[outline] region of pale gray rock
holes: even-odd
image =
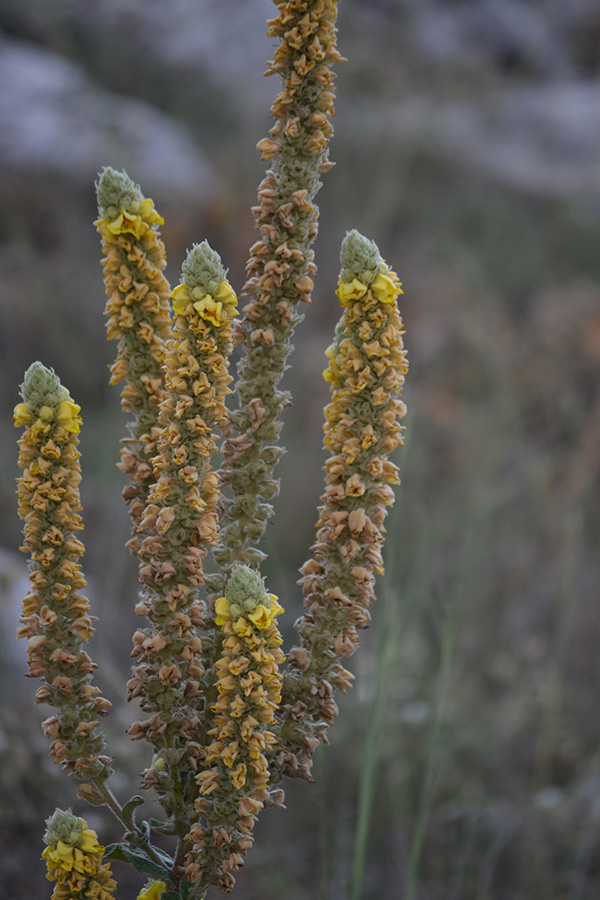
[[[168,189],[171,193],[185,194],[193,184],[199,195],[214,190],[216,179],[213,171],[182,125],[143,102],[114,95],[94,84],[77,65],[35,45],[0,38],[0,165],[34,175],[52,173],[83,183],[89,183],[103,165],[109,164],[130,171],[151,190]]]
[[[457,167],[479,172],[494,181],[529,196],[567,202],[593,213],[600,209],[600,92],[593,81],[566,81],[562,82],[510,88],[487,93],[484,97],[452,101],[443,101],[430,95],[417,95],[397,103],[353,101],[353,117],[362,124],[360,135],[352,129],[350,115],[344,111],[344,100],[338,104],[338,139],[351,142],[361,140],[366,132],[375,141],[394,141],[400,146],[411,145],[443,158]]]

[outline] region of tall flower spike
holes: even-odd
[[[99,845],[96,832],[88,827],[85,819],[77,817],[69,810],[56,809],[54,814],[46,821],[47,829],[44,836],[44,840],[47,846],[42,855],[46,862],[48,880],[57,882],[52,895],[52,900],[86,900],[90,898],[97,900],[114,900],[114,891],[117,887],[108,864],[103,863],[104,848]]]
[[[347,691],[353,677],[340,663],[360,646],[357,631],[366,627],[370,619],[368,608],[374,598],[374,575],[383,573],[381,553],[384,537],[384,521],[394,497],[391,485],[399,483],[397,467],[386,457],[403,443],[401,421],[407,409],[400,398],[408,366],[402,340],[403,330],[395,299],[402,291],[397,277],[382,260],[376,245],[353,230],[344,239],[341,256],[342,268],[337,293],[344,311],[332,346],[327,351],[329,364],[323,375],[331,386],[331,404],[327,407],[324,444],[330,455],[326,463],[326,485],[318,523],[317,541],[312,548],[313,557],[302,567],[305,613],[297,624],[302,643],[289,653],[289,669],[284,679],[279,739],[282,746],[275,763],[281,773],[309,778],[313,752],[337,714],[333,690]]]
[[[226,499],[222,527],[222,544],[215,556],[225,574],[236,561],[256,566],[264,556],[255,546],[261,539],[272,509],[268,502],[278,493],[279,482],[273,477],[273,469],[284,451],[276,445],[281,428],[280,415],[290,395],[278,389],[291,348],[293,330],[302,317],[297,307],[300,301],[310,302],[315,267],[310,247],[317,233],[318,210],[313,202],[320,185],[319,174],[329,169],[328,144],[331,135],[334,98],[332,64],[341,58],[336,49],[336,0],[313,0],[307,4],[293,0],[275,0],[280,15],[269,23],[268,35],[281,40],[266,74],[279,73],[284,84],[270,111],[276,120],[268,138],[259,142],[258,150],[272,164],[258,190],[259,205],[253,210],[260,239],[253,245],[247,267],[248,279],[242,294],[250,298],[236,337],[244,344],[244,354],[239,362],[236,390],[240,406],[231,416],[236,434],[224,443],[224,479],[232,485],[232,496]]]
[[[197,598],[197,590],[204,580],[203,562],[208,548],[217,541],[219,494],[217,474],[211,470],[211,455],[216,449],[214,429],[222,424],[226,415],[224,400],[229,390],[228,360],[232,345],[232,320],[236,310],[236,299],[218,255],[204,242],[192,248],[183,266],[183,282],[173,290],[176,340],[169,342],[165,362],[168,396],[160,408],[161,431],[153,461],[154,480],[139,527],[144,536],[139,550],[142,599],[135,611],[150,619],[150,627],[135,632],[132,656],[140,658],[129,684],[129,698],[138,697],[143,710],[151,715],[129,729],[133,738],[148,738],[162,762],[162,770],[152,766],[145,774],[145,786],[155,785],[167,812],[181,814],[185,806],[181,771],[195,765],[201,747],[196,740],[201,723],[197,707],[202,703],[199,680],[203,670],[200,658],[201,642],[196,629],[203,626],[203,606]]]
[[[276,616],[283,611],[275,595],[268,593],[259,574],[245,565],[233,567],[225,592],[215,603],[216,621],[223,634],[222,656],[216,664],[218,699],[213,706],[214,726],[208,734],[213,739],[206,751],[202,769],[196,776],[199,795],[196,801],[196,815],[200,819],[193,824],[187,839],[193,843],[193,850],[187,855],[187,878],[204,886],[215,884],[228,893],[234,885],[233,872],[240,868],[247,850],[253,843],[252,832],[255,820],[267,797],[269,778],[266,755],[276,740],[274,733],[270,730],[281,695],[281,677],[279,668],[284,659],[280,646],[282,642],[276,623]]]
[[[104,747],[104,737],[98,718],[106,713],[110,704],[92,683],[92,674],[97,667],[82,648],[94,632],[88,599],[79,592],[86,584],[79,562],[85,548],[75,535],[82,528],[79,484],[81,479],[77,436],[81,425],[80,410],[53,371],[36,362],[27,370],[21,390],[23,401],[14,410],[15,425],[27,427],[19,442],[21,475],[18,480],[19,515],[24,521],[24,551],[31,554],[30,573],[31,591],[25,598],[18,636],[28,638],[29,675],[45,680],[36,693],[36,702],[49,704],[57,708],[57,714],[43,722],[44,733],[52,739],[51,754],[71,774],[83,780],[104,781],[110,773],[110,760],[101,754]]]
[[[100,174],[96,185],[100,218],[95,223],[101,235],[107,301],[106,310],[108,340],[118,339],[117,358],[111,368],[111,384],[126,382],[121,394],[123,409],[133,412],[135,418],[129,425],[130,438],[123,440],[120,468],[130,476],[130,483],[123,491],[135,528],[147,501],[147,494],[152,478],[151,458],[155,452],[158,433],[158,412],[160,404],[166,397],[162,371],[165,355],[165,342],[171,335],[170,306],[170,287],[163,273],[166,262],[164,248],[157,229],[163,220],[154,209],[152,200],[144,197],[139,187],[126,174],[107,167]],[[140,538],[136,535],[128,545],[135,554],[139,548]]]

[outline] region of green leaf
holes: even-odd
[[[123,806],[122,813],[124,819],[129,823],[133,824],[134,820],[135,809],[145,802],[145,798],[139,795],[135,795]]]
[[[156,880],[169,881],[170,877],[168,870],[154,861],[140,848],[132,848],[122,843],[114,843],[107,847],[104,854],[106,858],[128,862],[139,872]]]
[[[171,890],[163,892],[160,896],[160,900],[181,900],[181,895],[175,891]]]
[[[147,821],[151,829],[160,833],[171,835],[175,834],[174,825],[172,819],[164,821],[152,817]]]
[[[159,857],[164,864],[167,869],[172,869],[174,863],[174,859],[165,851],[155,846],[153,848],[154,853]]]

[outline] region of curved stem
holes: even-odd
[[[98,780],[94,780],[94,785],[103,796],[104,803],[111,811],[123,827],[129,832],[133,830],[140,836],[145,850],[154,862],[164,868],[164,860],[157,853],[148,839],[144,839],[141,831],[133,820],[127,821],[123,813],[123,808],[115,796],[105,782]],[[177,869],[177,865],[175,864],[171,873],[173,880],[175,879],[175,873]]]

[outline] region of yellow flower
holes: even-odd
[[[348,306],[353,301],[362,297],[367,291],[367,286],[365,285],[359,280],[355,278],[350,282],[345,282],[340,279],[336,293],[340,300],[341,306]]]
[[[336,355],[335,350],[333,345],[330,345],[325,352],[326,357],[330,360],[329,367],[322,372],[323,378],[329,383],[335,384],[340,375],[340,365],[344,358],[339,354]]]
[[[237,300],[235,293],[227,281],[222,281],[214,292],[214,296],[208,293],[203,292],[201,288],[197,286],[191,293],[187,285],[183,282],[172,291],[174,313],[181,315],[185,315],[191,302],[199,316],[217,327],[223,326],[230,316],[222,307],[235,307]]]
[[[191,300],[189,289],[186,284],[182,283],[174,288],[172,292],[173,303],[173,307],[175,314],[184,315]]]
[[[224,304],[233,306],[237,304],[237,297],[232,287],[227,281],[223,281],[219,285],[216,290],[214,295],[216,299]]]
[[[161,881],[155,881],[143,889],[138,895],[137,900],[157,900],[166,889],[166,885]]]
[[[231,616],[229,610],[229,601],[224,596],[217,599],[215,603],[216,620],[216,624],[220,626],[226,621],[230,620]]]
[[[275,595],[269,594],[274,604],[268,609],[262,604],[257,605],[253,611],[247,614],[248,619],[260,630],[267,628],[279,613],[283,613],[284,609],[280,606]]]
[[[19,427],[30,424],[32,421],[33,417],[25,403],[19,403],[14,410],[13,415],[15,427]]]
[[[244,617],[239,617],[233,624],[233,628],[236,634],[241,637],[246,637],[252,633],[253,627],[251,623]]]
[[[140,202],[141,214],[143,219],[150,225],[160,224],[159,225],[164,224],[164,218],[159,214],[158,214],[154,208],[153,202],[151,198],[145,198]]]
[[[81,419],[78,414],[82,408],[71,400],[65,400],[58,405],[55,416],[57,422],[70,433],[78,433],[80,430]]]
[[[56,846],[49,846],[41,853],[48,866],[48,880],[53,880],[55,872],[60,871],[68,873],[74,870],[82,874],[89,874],[94,872],[98,862],[102,855],[103,849],[97,842],[95,833],[88,829],[82,835],[82,840],[80,846],[75,847],[58,840]]]
[[[164,219],[155,211],[153,202],[150,198],[146,198],[139,203],[141,213],[136,215],[121,209],[117,216],[112,219],[105,217],[98,220],[94,223],[108,240],[113,240],[117,235],[131,233],[138,239],[143,236],[150,226],[164,223]]]
[[[222,302],[215,301],[210,294],[206,294],[201,300],[194,302],[193,307],[203,319],[210,322],[216,327],[220,327],[226,319],[222,321],[221,314],[223,306]]]
[[[400,287],[400,283],[394,273],[386,274],[380,272],[371,284],[370,289],[377,299],[382,303],[393,303],[396,297],[403,292]]]
[[[79,840],[79,848],[86,853],[103,854],[104,848],[99,845],[96,832],[92,829],[84,827]],[[84,819],[79,819],[83,826],[86,824]]]
[[[142,222],[142,218],[140,215],[134,216],[122,210],[116,218],[111,221],[107,221],[106,227],[112,234],[116,235],[124,233],[130,233],[137,237],[140,237],[140,229]]]

